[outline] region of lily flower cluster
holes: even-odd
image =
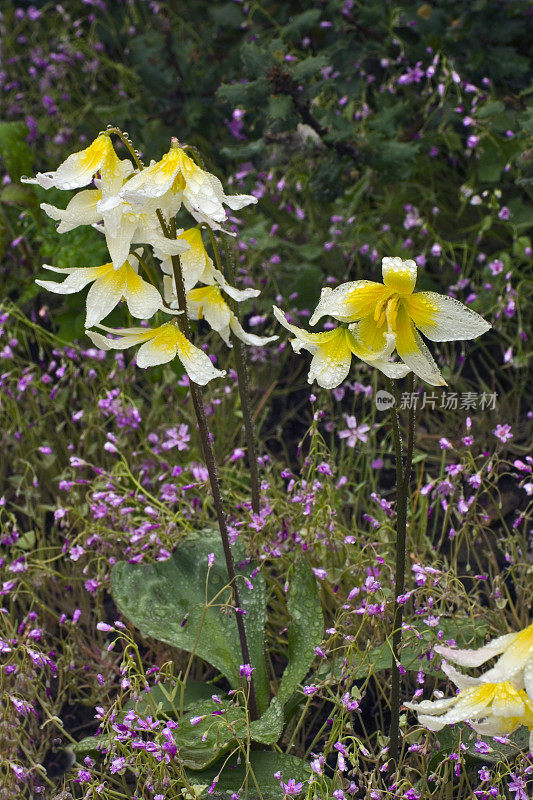
[[[296,336],[291,342],[296,353],[305,348],[313,354],[308,380],[315,381],[324,388],[335,388],[347,378],[353,355],[377,368],[390,378],[401,378],[411,371],[431,385],[442,386],[447,385],[419,332],[432,341],[438,342],[473,339],[486,332],[491,327],[481,316],[455,299],[430,291],[414,292],[417,278],[417,266],[415,262],[397,257],[384,257],[382,261],[383,283],[361,280],[345,283],[333,289],[323,288],[319,302],[310,319],[310,326],[314,325],[326,314],[344,324],[336,328],[320,333],[309,333],[291,324],[279,308],[274,307],[274,313],[279,322]],[[402,360],[393,364],[389,359],[395,349]]]
[[[453,724],[461,721],[468,722],[475,731],[481,734],[492,736],[509,734],[522,725],[530,731],[529,749],[533,754],[533,623],[521,631],[504,635],[475,650],[454,648],[440,645],[434,648],[445,660],[442,669],[460,690],[455,697],[417,703],[405,703],[406,707],[417,712],[420,723],[431,730],[438,731],[448,724]],[[466,667],[478,667],[497,655],[501,656],[492,668],[478,677],[464,676],[447,661]]]
[[[255,197],[247,195],[226,196],[220,180],[200,167],[173,138],[169,152],[146,168],[136,168],[129,159],[119,160],[111,140],[111,131],[101,133],[86,149],[70,155],[54,172],[40,173],[24,182],[65,190],[79,189],[92,184],[94,188],[84,189],[75,195],[64,210],[44,202],[40,207],[58,223],[58,233],[69,231],[80,225],[91,225],[105,236],[111,260],[102,266],[60,268],[50,265],[42,265],[47,269],[68,275],[62,283],[38,279],[39,286],[56,293],[73,294],[91,284],[86,301],[86,328],[98,327],[117,338],[111,338],[91,329],[85,332],[100,349],[124,349],[138,344],[137,365],[143,368],[165,363],[178,356],[191,380],[201,385],[226,373],[215,368],[209,356],[190,342],[180,328],[178,316],[183,312],[178,303],[173,261],[178,257],[186,296],[187,312],[190,319],[204,318],[230,347],[230,331],[247,344],[262,345],[278,337],[260,337],[246,333],[234,312],[226,302],[222,293],[239,302],[258,295],[260,291],[252,289],[239,290],[229,285],[220,271],[216,269],[204,246],[200,226],[176,231],[173,239],[168,235],[173,229],[174,219],[182,205],[198,223],[229,234],[221,225],[226,219],[226,208],[239,209],[257,201]],[[100,324],[122,299],[126,302],[130,316],[145,321],[158,312],[169,314],[170,320],[157,327],[107,328]],[[143,249],[135,245],[148,245],[161,269],[160,282],[154,281],[143,255]],[[147,279],[138,274],[141,266]]]

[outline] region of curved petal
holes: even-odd
[[[233,210],[239,210],[244,207],[251,204],[256,204],[258,201],[256,197],[251,195],[225,195],[222,184],[218,178],[210,173],[205,173],[213,191],[215,197],[222,203],[223,203]]]
[[[416,284],[417,274],[417,266],[415,261],[411,260],[404,260],[399,257],[386,257],[382,259],[382,272],[384,283],[390,290],[401,295],[408,295],[412,293]]]
[[[384,298],[390,294],[390,290],[381,284],[370,281],[362,280],[342,284],[334,289],[323,288],[320,300],[310,320],[309,324],[313,326],[323,315],[329,315],[342,322],[353,322],[373,313],[378,302],[383,302]]]
[[[101,220],[102,216],[98,208],[98,203],[101,198],[101,191],[97,190],[82,190],[73,197],[64,210],[56,208],[55,206],[45,203],[40,204],[41,209],[52,219],[59,221],[57,232],[62,233],[70,231],[80,225],[85,225],[94,224]]]
[[[156,287],[141,278],[131,266],[127,261],[119,271],[124,272],[123,295],[132,316],[138,319],[148,319],[155,314],[157,310],[163,308],[162,299],[160,294]]]
[[[400,379],[406,376],[411,370],[411,368],[401,362],[390,362],[379,359],[372,360],[362,359],[367,361],[368,364],[378,369],[388,377],[394,380]]]
[[[170,322],[157,328],[152,331],[152,337],[141,346],[138,351],[136,356],[137,366],[144,369],[153,366],[171,361],[177,355],[179,340],[182,335],[175,325]]]
[[[217,286],[196,287],[187,293],[187,306],[188,314],[191,319],[200,319],[205,318],[209,325],[216,331],[223,329],[229,325],[232,314],[231,310],[222,297],[220,290]]]
[[[236,237],[237,233],[235,231],[229,230],[196,208],[184,197],[183,200],[183,204],[187,210],[197,222],[206,224],[213,230],[220,231],[229,236]]]
[[[104,336],[96,331],[86,330],[85,333],[97,347],[103,350],[119,349],[120,350],[126,349],[141,342],[145,341],[153,336],[153,331],[149,329],[131,329],[134,333],[128,332],[128,329],[119,329],[114,331],[101,325],[106,330],[113,332],[125,332],[120,338],[114,339]]]
[[[504,652],[508,646],[512,644],[518,635],[517,633],[510,633],[496,638],[481,648],[475,649],[459,649],[441,645],[435,645],[434,650],[448,661],[466,667],[477,667],[483,664],[491,658]]]
[[[429,730],[436,732],[440,731],[448,724],[447,720],[442,717],[429,716],[425,714],[419,714],[418,719],[419,723]]]
[[[120,223],[115,229],[114,234],[107,223],[106,217],[104,217],[104,226],[106,242],[115,270],[118,270],[125,262],[129,255],[130,249],[138,223],[138,218],[131,214],[123,214],[120,219]],[[117,210],[120,215],[120,209]]]
[[[409,709],[416,712],[430,715],[437,714],[441,714],[451,708],[457,702],[457,697],[451,698],[444,698],[434,701],[426,700],[419,703],[406,702],[402,704]]]
[[[352,352],[344,329],[338,329],[338,335],[323,343],[317,350],[312,359],[307,382],[312,383],[315,379],[320,387],[327,389],[331,389],[336,387],[346,379],[350,369],[352,356]]]
[[[511,690],[507,689],[506,684],[502,684],[498,692],[496,692],[491,706],[491,714],[496,717],[511,718],[516,717],[520,718],[524,715],[526,710],[525,705],[519,694],[515,689]]]
[[[312,353],[316,353],[317,349],[336,335],[336,330],[319,333],[309,333],[301,328],[288,322],[287,318],[283,311],[277,307],[273,305],[273,313],[277,320],[288,330],[293,333],[296,338],[290,341],[295,352],[299,353],[302,347]]]
[[[418,376],[431,385],[440,386],[447,385],[442,376],[428,349],[417,332],[404,307],[400,303],[396,321],[396,348],[401,358],[411,369]]]
[[[457,300],[434,292],[419,292],[405,299],[408,312],[416,327],[431,341],[444,341],[467,340],[478,337],[490,329],[491,325],[478,314]]]
[[[260,290],[249,288],[241,290],[234,287],[224,281],[225,282],[220,285],[224,292],[237,302],[242,302],[248,299],[254,298],[260,295]]]
[[[523,672],[527,663],[533,658],[533,624],[513,636],[515,640],[506,646],[505,650],[492,669],[484,674],[484,678],[490,681],[495,681],[508,680],[523,685]]]
[[[477,733],[484,736],[493,736],[509,734],[518,727],[518,722],[500,717],[492,717],[479,722],[470,722],[472,729]]]
[[[457,670],[450,664],[445,661],[443,661],[441,668],[442,670],[447,676],[461,691],[463,690],[480,684],[480,679],[464,675]]]
[[[134,175],[124,186],[120,194],[129,202],[140,202],[143,197],[152,198],[162,197],[172,186],[180,170],[180,161],[177,148],[173,148],[158,161]]]
[[[58,268],[51,265],[43,264],[43,267],[59,273],[68,273],[68,277],[61,283],[50,281],[36,280],[35,282],[40,286],[50,291],[61,294],[71,294],[82,290],[89,283],[95,280],[100,276],[106,273],[112,265],[108,264],[96,267],[78,268]]]
[[[278,339],[279,337],[275,335],[271,336],[260,336],[246,332],[236,317],[233,314],[230,323],[230,327],[236,337],[245,343],[251,346],[263,346]]]
[[[123,295],[124,281],[121,276],[117,276],[116,272],[111,267],[106,273],[96,280],[88,293],[86,303],[87,314],[86,319],[86,327],[91,327],[102,321],[116,306],[120,301]]]
[[[203,351],[196,347],[181,334],[178,340],[178,356],[186,371],[192,381],[202,386],[207,384],[212,378],[223,377],[227,372],[216,369],[207,354]]]

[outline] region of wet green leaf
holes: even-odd
[[[140,565],[121,562],[114,566],[112,574],[112,589],[114,598],[123,614],[138,627],[143,635],[152,637],[197,655],[222,672],[234,688],[240,686],[239,669],[242,660],[235,616],[226,609],[230,596],[225,562],[219,537],[208,530],[200,538],[182,544],[167,561],[146,565]],[[246,610],[245,623],[252,662],[258,703],[260,711],[267,708],[269,694],[263,647],[265,612],[265,585],[260,573],[253,578],[253,589],[248,588],[241,576],[239,587],[242,607]],[[248,564],[238,575],[248,578],[255,566]],[[215,562],[208,575],[208,553],[215,553]],[[245,554],[236,547],[234,554],[237,562]],[[206,596],[210,605],[206,608]]]
[[[315,576],[305,559],[301,558],[297,564],[292,580],[289,594],[288,605],[291,621],[289,629],[289,659],[280,684],[277,696],[280,702],[284,704],[294,692],[299,684],[305,677],[315,657],[315,648],[322,642],[324,627],[324,621]]]
[[[284,794],[278,779],[274,778],[275,773],[280,772],[285,782],[292,777],[297,783],[302,783],[301,794],[306,790],[308,780],[313,775],[308,763],[297,757],[271,751],[251,751],[249,755],[250,765],[248,771],[242,755],[229,759],[218,779],[213,797],[225,798],[238,791],[248,776],[247,789],[247,800],[259,800],[260,796],[256,786],[259,786],[262,798],[266,800],[283,800]],[[220,767],[217,765],[200,772],[192,772],[191,779],[196,783],[200,782],[210,785],[218,774]],[[299,796],[294,793],[293,797]]]

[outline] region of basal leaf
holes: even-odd
[[[235,616],[227,613],[226,605],[230,599],[226,566],[219,537],[208,531],[200,538],[182,544],[167,561],[144,565],[119,562],[112,569],[112,590],[114,598],[122,613],[136,625],[143,634],[196,654],[211,664],[225,676],[233,687],[240,686],[239,669],[242,660]],[[269,693],[263,647],[263,634],[265,615],[265,590],[264,581],[260,573],[253,578],[253,590],[240,578],[239,587],[242,608],[247,612],[245,618],[259,709],[263,711],[267,708]],[[249,577],[255,565],[247,565],[238,575]],[[208,574],[208,553],[215,553],[215,562]],[[206,591],[210,606],[205,608]],[[240,548],[236,548],[236,559]]]
[[[274,697],[265,713],[257,720],[250,723],[250,728],[251,738],[255,741],[264,744],[273,744],[278,741],[281,735],[284,722],[284,717],[283,706],[277,697]]]
[[[289,594],[288,607],[292,619],[289,629],[289,654],[288,663],[281,680],[277,696],[282,705],[286,702],[306,675],[315,656],[315,648],[321,643],[323,636],[324,624],[315,575],[303,557],[297,564],[293,577]]]

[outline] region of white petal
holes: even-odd
[[[273,313],[277,320],[288,330],[293,333],[296,339],[291,341],[294,350],[298,353],[302,347],[309,350],[312,353],[316,353],[319,345],[315,340],[319,337],[323,336],[323,334],[311,334],[296,326],[288,322],[287,318],[283,311],[277,307],[273,305]]]
[[[119,269],[125,262],[128,258],[135,231],[138,221],[135,216],[129,214],[121,215],[121,220],[118,227],[112,226],[111,231],[108,226],[106,217],[104,220],[104,224],[107,246],[115,269]],[[113,227],[116,232],[112,233]]]
[[[333,343],[326,347],[319,347],[314,355],[312,360],[308,377],[308,382],[311,383],[316,380],[318,385],[326,389],[331,389],[336,387],[345,380],[349,372],[352,358],[352,353],[344,338],[339,338],[338,343]]]
[[[130,274],[128,283],[123,292],[130,314],[137,319],[148,319],[154,315],[156,311],[163,308],[162,299],[160,294],[156,287],[136,275]]]
[[[396,380],[405,377],[412,369],[408,366],[400,362],[390,362],[379,359],[370,360],[362,359],[372,366],[378,369],[389,378]]]
[[[454,697],[452,698],[445,698],[434,701],[425,700],[419,703],[405,702],[403,705],[419,714],[421,713],[426,714],[440,714],[447,710],[455,704],[458,698]]]
[[[370,281],[360,280],[342,284],[333,289],[326,287],[322,290],[319,302],[309,322],[311,326],[315,325],[322,316],[329,315],[342,322],[352,322],[372,313],[378,301],[387,291],[383,285]]]
[[[271,336],[263,337],[249,333],[244,330],[236,317],[232,315],[232,319],[230,323],[230,326],[235,336],[246,344],[253,346],[263,346],[278,339],[278,336]]]
[[[419,723],[429,730],[436,732],[441,730],[448,724],[446,720],[442,717],[436,717],[420,714],[418,718]]]
[[[122,287],[115,281],[106,280],[107,275],[94,282],[87,296],[86,306],[87,310],[86,323],[86,327],[91,327],[102,321],[116,306],[120,302],[122,295]],[[113,277],[113,271],[109,274]]]
[[[31,184],[40,186],[45,189],[51,188],[55,186],[54,179],[54,172],[39,173],[33,178],[30,178],[25,176],[21,177],[21,183]]]
[[[38,285],[50,291],[61,294],[71,294],[82,290],[90,282],[97,279],[106,265],[88,268],[57,268],[50,265],[43,264],[43,267],[59,273],[69,273],[67,278],[61,283],[49,281],[35,280]]]
[[[443,341],[468,340],[478,337],[490,329],[491,325],[478,314],[457,300],[434,292],[419,292],[408,299],[408,308],[414,323],[429,340],[438,342]]]
[[[191,380],[201,386],[205,385],[214,378],[223,377],[226,373],[215,368],[207,354],[190,343],[183,337],[178,346],[178,356]]]
[[[517,633],[510,633],[499,637],[493,640],[481,648],[475,649],[458,649],[442,645],[435,645],[434,650],[446,659],[460,666],[473,667],[477,667],[483,664],[491,658],[504,652],[508,646],[512,644],[515,639],[518,635]]]
[[[463,690],[480,684],[480,679],[464,675],[457,670],[450,664],[445,661],[441,665],[442,670],[454,683],[460,690]]]
[[[235,237],[237,233],[226,228],[225,228],[217,222],[191,205],[185,197],[183,199],[183,204],[187,210],[194,218],[198,222],[206,224],[213,230],[220,231],[230,236]]]
[[[112,339],[102,335],[96,331],[86,330],[85,333],[98,348],[104,350],[118,349],[123,350],[128,348],[145,340],[151,332],[147,329],[141,329],[141,332],[125,335],[118,339]],[[106,330],[113,330],[107,327]],[[129,329],[121,329],[126,331]]]
[[[166,339],[162,340],[158,337],[154,337],[142,345],[137,352],[136,361],[138,367],[144,369],[171,361],[176,355],[178,349],[176,341],[173,344]]]
[[[254,298],[260,295],[260,290],[249,288],[242,290],[237,289],[224,281],[224,282],[221,286],[225,293],[231,297],[237,302],[242,302],[248,299]]]
[[[181,256],[189,251],[190,245],[185,241],[178,239],[171,239],[166,237],[161,233],[157,231],[153,231],[152,233],[146,232],[144,233],[145,239],[137,239],[134,241],[145,241],[157,249],[164,256]]]
[[[98,208],[98,202],[101,196],[101,192],[97,190],[83,190],[75,195],[64,210],[43,202],[40,207],[49,217],[60,222],[57,228],[57,233],[63,233],[71,230],[80,225],[87,225],[96,223],[102,218]]]

